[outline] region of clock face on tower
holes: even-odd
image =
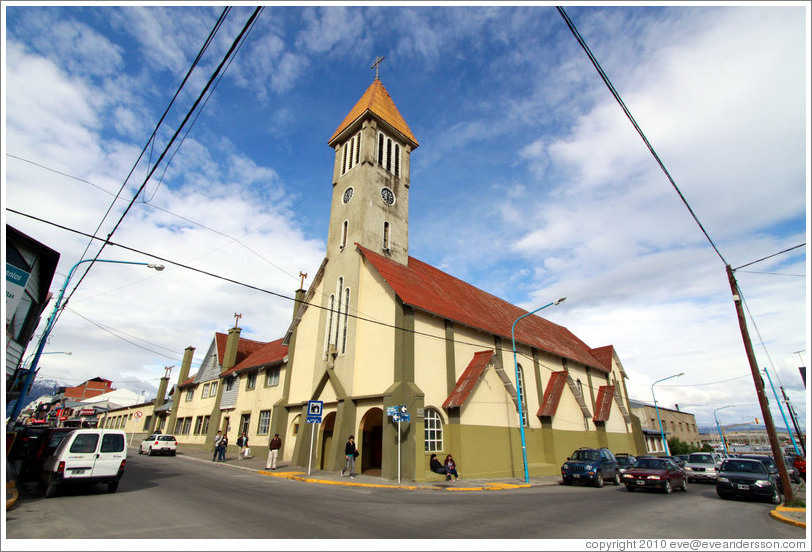
[[[348,187],[345,191],[343,195],[343,203],[346,204],[349,202],[353,194],[353,189],[352,187]]]
[[[381,189],[381,196],[384,202],[388,205],[393,205],[395,201],[395,197],[393,191],[390,189],[385,187]]]

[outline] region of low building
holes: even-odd
[[[665,408],[658,404],[656,408],[653,404],[642,402],[630,398],[629,402],[632,412],[640,421],[644,436],[647,450],[646,454],[665,455],[665,449],[662,442],[662,433],[668,439],[675,437],[696,448],[701,448],[703,443],[696,422],[694,414],[676,409]],[[659,418],[662,422],[662,432],[658,418],[659,410]]]

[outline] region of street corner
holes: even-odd
[[[771,517],[785,523],[806,529],[806,508],[796,508],[780,505],[770,512]]]

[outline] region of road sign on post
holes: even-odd
[[[311,400],[308,404],[306,423],[321,423],[322,419],[322,415],[323,401],[319,401]]]

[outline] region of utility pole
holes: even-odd
[[[747,327],[738,286],[734,276],[732,267],[728,264],[726,268],[742,337],[749,363],[764,421],[771,448],[778,469],[785,503],[794,501],[794,495],[782,449],[779,443],[765,390],[763,381],[760,375],[751,341]]]
[[[803,451],[805,457],[806,455],[806,450],[802,432],[800,430],[796,414],[791,402],[784,389],[783,386],[780,386],[781,392],[784,398],[784,401],[787,406],[787,409],[794,426],[798,440],[798,441]]]

